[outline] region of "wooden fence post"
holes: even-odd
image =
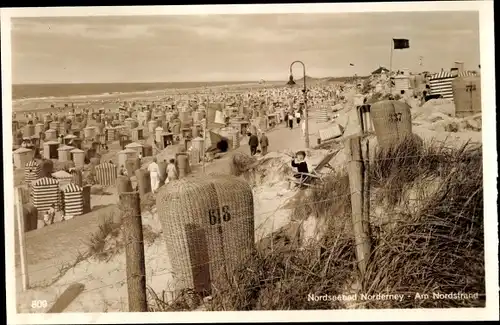
[[[18,187],[15,190],[15,203],[17,218],[17,224],[19,247],[19,251],[21,268],[22,286],[24,292],[29,288],[29,278],[27,266],[27,255],[25,243],[25,230],[24,217],[22,197],[22,188]]]
[[[122,217],[126,256],[126,271],[128,292],[129,308],[129,312],[147,312],[146,284],[145,269],[145,258],[143,236],[142,222],[140,206],[140,197],[138,192],[123,192],[119,194],[120,202],[120,208]]]
[[[363,148],[362,156],[363,158],[363,169],[364,173],[363,180],[364,180],[363,185],[363,220],[362,224],[364,233],[368,235],[368,238],[371,238],[370,223],[369,225],[370,215],[370,168],[369,164],[370,158],[369,143],[369,139],[365,139],[365,148]]]
[[[134,192],[133,191],[131,180],[129,176],[119,175],[116,179],[116,185],[118,196],[122,193]],[[121,213],[119,214],[115,214],[114,213],[112,222],[115,224],[120,224],[122,220],[123,217]]]
[[[370,238],[363,225],[368,221],[364,220],[363,205],[363,183],[363,163],[361,153],[361,141],[360,137],[348,138],[345,145],[346,151],[346,155],[348,159],[348,171],[351,195],[352,217],[354,236],[355,237],[356,253],[359,269],[362,275],[365,274],[370,253]]]

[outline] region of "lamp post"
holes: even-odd
[[[305,137],[305,146],[307,150],[309,147],[309,130],[308,115],[307,98],[306,77],[306,71],[305,64],[301,61],[298,60],[293,62],[290,65],[290,75],[288,83],[289,85],[293,85],[296,83],[293,79],[293,77],[292,68],[295,63],[299,63],[302,65],[303,69],[303,91],[302,89],[304,96],[304,113],[305,131],[304,129]]]

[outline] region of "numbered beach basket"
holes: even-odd
[[[370,112],[379,147],[384,150],[389,149],[407,137],[412,136],[412,125],[410,107],[408,104],[399,101],[387,100],[383,100],[375,103],[371,105]]]
[[[220,290],[228,285],[231,281],[233,271],[244,263],[254,250],[254,215],[253,196],[250,186],[244,180],[228,175],[211,175],[202,177],[191,177],[174,181],[161,188],[157,196],[157,208],[173,271],[174,289],[175,293],[179,294],[185,290],[193,290],[200,295],[210,295],[214,287]]]
[[[455,117],[464,117],[471,116],[476,114],[481,113],[481,80],[479,76],[464,76],[456,78],[452,81],[452,85],[454,101],[455,105]]]

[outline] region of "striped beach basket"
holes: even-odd
[[[40,178],[41,168],[41,166],[38,161],[34,160],[30,160],[32,161],[27,162],[25,166],[25,171],[24,173],[25,181],[27,185],[30,192],[31,192],[31,188],[32,182]]]
[[[192,289],[200,295],[209,295],[213,287],[221,289],[227,286],[230,281],[233,270],[244,262],[254,250],[254,210],[252,190],[246,181],[232,176],[226,175],[220,176],[210,175],[202,177],[190,177],[174,181],[161,188],[156,199],[158,213],[162,226],[168,254],[172,264],[174,280],[175,292],[179,292],[185,289]]]
[[[77,184],[69,183],[63,189],[63,204],[64,214],[67,216],[78,216],[83,214],[83,191],[82,187],[75,185]]]
[[[47,177],[43,177],[33,182],[32,188],[33,194],[33,204],[39,212],[43,213],[49,209],[54,203],[57,211],[60,207],[59,194],[59,183],[56,179]]]
[[[455,78],[455,76],[448,72],[444,71],[431,76],[429,81],[430,87],[430,91],[432,95],[441,95],[447,99],[453,99],[453,94],[452,83]]]
[[[317,122],[319,123],[323,123],[328,121],[328,114],[329,104],[322,104],[319,108],[319,113],[317,118]]]
[[[362,132],[365,133],[373,132],[374,131],[373,122],[371,116],[370,109],[371,111],[371,107],[368,103],[363,105],[357,107],[357,117],[358,117]]]
[[[95,167],[95,171],[96,183],[100,185],[106,186],[110,186],[115,184],[117,175],[117,168],[114,164],[110,163],[103,163]]]

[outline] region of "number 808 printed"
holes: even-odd
[[[31,304],[31,308],[35,309],[46,308],[48,305],[47,300],[32,300]]]

